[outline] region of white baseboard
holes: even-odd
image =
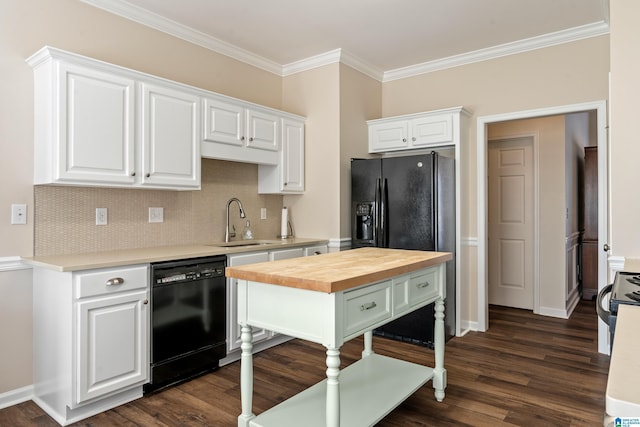
[[[461,320],[460,330],[460,334],[457,336],[463,336],[472,331],[478,331],[478,322],[474,321]]]
[[[548,307],[539,307],[539,311],[535,314],[565,319],[568,319],[569,315],[566,309],[560,309]]]
[[[0,409],[6,408],[29,400],[32,400],[34,391],[33,385],[29,385],[18,389],[13,390],[0,394]]]

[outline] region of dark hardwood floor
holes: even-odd
[[[446,345],[445,364],[449,374],[445,400],[441,403],[436,402],[429,382],[380,422],[378,426],[546,426],[602,426],[602,421],[609,357],[597,352],[597,320],[593,301],[582,301],[569,320],[565,320],[533,315],[528,311],[498,307],[490,308],[490,327],[488,333],[470,333],[463,337],[454,338]],[[237,362],[184,384],[159,392],[74,424],[78,426],[235,426],[240,409],[239,370],[241,365]],[[324,378],[324,347],[299,340],[294,340],[256,355],[254,371],[254,412],[258,414]],[[0,426],[54,426],[58,425],[34,403],[30,401],[0,410]],[[433,352],[426,348],[374,337],[374,349],[379,353],[429,365],[433,365]],[[342,347],[341,359],[343,367],[358,359],[362,348],[362,338],[350,341]]]

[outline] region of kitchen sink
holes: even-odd
[[[206,246],[212,246],[224,248],[242,247],[255,246],[259,246],[276,244],[281,243],[281,241],[273,240],[243,240],[245,241],[240,241],[224,242],[209,244]]]

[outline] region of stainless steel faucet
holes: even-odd
[[[230,232],[229,225],[229,209],[232,202],[237,202],[239,209],[240,214],[240,218],[244,218],[246,217],[241,201],[235,197],[228,200],[226,207],[226,219],[225,238],[225,242],[229,242],[231,237],[235,237],[236,235],[235,230],[235,226],[233,226],[233,232]]]

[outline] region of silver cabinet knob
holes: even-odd
[[[143,304],[147,305],[149,302],[149,300],[148,299],[144,299],[143,302]]]
[[[610,249],[610,247],[606,242],[603,246],[603,250],[606,252],[608,252]]]

